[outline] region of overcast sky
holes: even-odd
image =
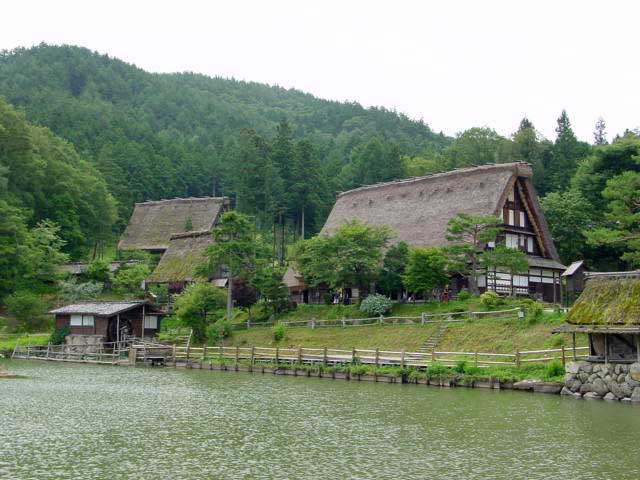
[[[434,130],[452,134],[474,126],[490,126],[505,136],[513,132],[525,114],[545,136],[553,140],[555,123],[561,109],[566,108],[578,137],[591,143],[593,127],[599,115],[606,119],[608,136],[640,126],[640,73],[638,27],[640,2],[608,1],[410,1],[204,1],[71,1],[67,0],[45,1],[4,1],[1,8],[0,49],[44,43],[75,44],[114,56],[154,72],[190,71],[294,87],[323,98],[357,101],[367,106],[382,105],[425,120]]]

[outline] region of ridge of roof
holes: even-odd
[[[229,201],[229,197],[223,196],[221,197],[181,197],[169,199],[152,200],[148,200],[143,202],[136,202],[135,206],[153,205],[164,204],[184,203],[195,202],[202,202],[211,201],[222,202]]]
[[[193,230],[195,231],[191,231],[172,234],[169,239],[172,240],[183,238],[193,238],[202,236],[211,235],[211,231],[209,230]]]
[[[347,191],[337,193],[337,198],[350,194],[367,190],[374,189],[386,186],[401,185],[416,183],[427,180],[453,176],[461,174],[463,175],[475,172],[480,172],[490,170],[511,170],[518,174],[518,176],[527,177],[532,177],[531,164],[524,162],[511,162],[509,163],[503,163],[487,164],[478,166],[458,168],[452,170],[430,174],[429,175],[413,177],[368,185],[361,186]],[[519,171],[518,167],[523,168],[524,171]]]

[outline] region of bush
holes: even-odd
[[[467,362],[463,360],[456,362],[456,365],[453,370],[457,373],[462,374],[466,373],[467,369]]]
[[[16,292],[5,299],[8,314],[13,317],[16,330],[26,332],[33,331],[44,326],[46,322],[45,316],[46,306],[38,295],[27,291]]]
[[[213,324],[208,327],[207,332],[207,336],[210,342],[219,342],[231,336],[231,327],[230,323],[223,319],[220,319]]]
[[[564,345],[564,341],[565,341],[563,336],[559,334],[554,334],[551,339],[551,343],[550,341],[552,347],[560,347]]]
[[[273,329],[273,333],[274,339],[277,343],[285,338],[285,328],[283,324],[279,323],[279,324],[275,325]]]
[[[95,259],[88,265],[87,270],[87,279],[94,282],[103,283],[108,283],[112,281],[111,275],[109,269],[109,263],[104,260],[99,259]]]
[[[565,370],[562,364],[559,360],[555,360],[550,362],[545,365],[545,374],[547,378],[553,378],[563,376],[565,372]]]
[[[49,339],[49,343],[53,345],[60,345],[64,343],[66,336],[70,334],[70,330],[69,327],[65,327],[61,328],[56,328],[51,334]]]
[[[481,303],[487,308],[490,309],[494,308],[502,304],[503,301],[496,292],[492,291],[487,291],[480,296]]]
[[[158,304],[164,304],[168,303],[170,297],[167,285],[153,284],[155,285],[150,285],[148,290],[151,294],[155,295]]]
[[[431,378],[435,376],[444,375],[450,372],[449,371],[449,370],[444,364],[436,362],[427,367],[427,375],[430,379]]]
[[[323,295],[323,303],[326,305],[331,305],[332,303],[332,297],[330,293],[326,292]]]
[[[226,295],[224,291],[210,283],[200,282],[188,286],[176,299],[175,305],[176,309],[176,315],[182,324],[193,329],[194,341],[203,341],[207,333],[206,329],[208,324],[207,315],[219,313],[221,314],[226,304]]]
[[[136,264],[131,266],[123,266],[119,268],[113,280],[113,286],[122,293],[128,293],[137,295],[142,293],[141,289],[142,283],[150,274],[150,270],[148,266],[144,264]]]
[[[471,297],[471,295],[468,290],[464,289],[463,289],[458,292],[457,299],[461,301],[466,301],[470,299]]]
[[[75,302],[79,300],[83,300],[96,299],[98,295],[102,292],[104,285],[101,283],[89,281],[90,282],[78,283],[74,279],[67,281],[60,281],[58,284],[60,295],[66,302]]]
[[[377,294],[368,296],[360,303],[360,311],[368,315],[375,316],[383,315],[391,311],[392,305],[393,305],[391,300],[389,297],[382,295]]]
[[[534,322],[539,320],[542,318],[544,311],[544,306],[540,303],[534,300],[528,300],[522,303],[526,315],[529,320]]]

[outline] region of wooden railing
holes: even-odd
[[[44,346],[40,345],[23,345],[17,344],[12,354],[12,358],[17,359],[38,359],[54,361],[79,362],[83,363],[114,364],[118,363],[119,359],[125,357],[129,351],[129,344],[122,342],[118,343],[114,342],[91,345],[48,345]]]
[[[209,362],[238,364],[243,363],[253,365],[262,363],[281,364],[323,364],[328,365],[351,364],[361,364],[381,366],[424,367],[437,363],[451,366],[463,361],[478,367],[496,366],[501,365],[518,367],[527,363],[542,363],[558,360],[564,363],[574,358],[585,358],[588,347],[576,347],[575,350],[563,347],[556,349],[521,351],[517,350],[513,353],[459,352],[435,351],[430,353],[368,349],[353,349],[349,350],[328,348],[319,348],[241,347],[208,346],[200,347],[183,346],[153,347],[133,344],[138,360],[161,357],[167,363],[205,363]]]
[[[419,316],[390,316],[386,317],[382,315],[377,317],[359,318],[323,319],[315,319],[275,322],[253,322],[249,320],[244,323],[232,325],[232,329],[237,330],[259,327],[271,327],[278,324],[288,327],[307,327],[311,328],[324,327],[352,327],[372,325],[432,324],[437,323],[452,323],[473,320],[504,318],[516,318],[522,315],[522,310],[519,306],[511,309],[479,312],[467,311],[443,313],[423,313]]]

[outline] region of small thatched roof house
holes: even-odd
[[[496,215],[504,220],[497,242],[527,253],[530,269],[527,274],[513,276],[497,271],[478,279],[480,288],[507,293],[531,294],[553,302],[560,300],[559,277],[565,268],[561,263],[533,185],[531,166],[525,163],[506,163],[467,168],[426,176],[362,187],[339,194],[335,204],[320,234],[331,234],[342,224],[356,220],[375,226],[389,226],[397,233],[396,241],[404,241],[411,247],[443,246],[447,244],[446,233],[449,220],[460,212],[475,216]],[[461,284],[452,288],[465,286]]]
[[[205,197],[201,198],[183,198],[137,203],[123,235],[118,245],[119,250],[144,250],[154,252],[164,252],[168,247],[172,235],[192,231],[210,230],[214,225],[221,214],[228,209],[229,203],[227,197]]]
[[[556,332],[583,333],[589,334],[590,359],[597,361],[640,361],[640,271],[626,272],[594,273],[588,274],[585,289],[567,315],[567,324],[557,329]]]
[[[172,235],[167,249],[153,272],[147,280],[148,283],[163,284],[170,284],[174,286],[173,290],[180,289],[186,283],[194,281],[196,277],[196,270],[199,265],[205,262],[205,249],[214,241],[210,231],[195,231]],[[224,279],[218,279],[217,285],[224,286]]]

